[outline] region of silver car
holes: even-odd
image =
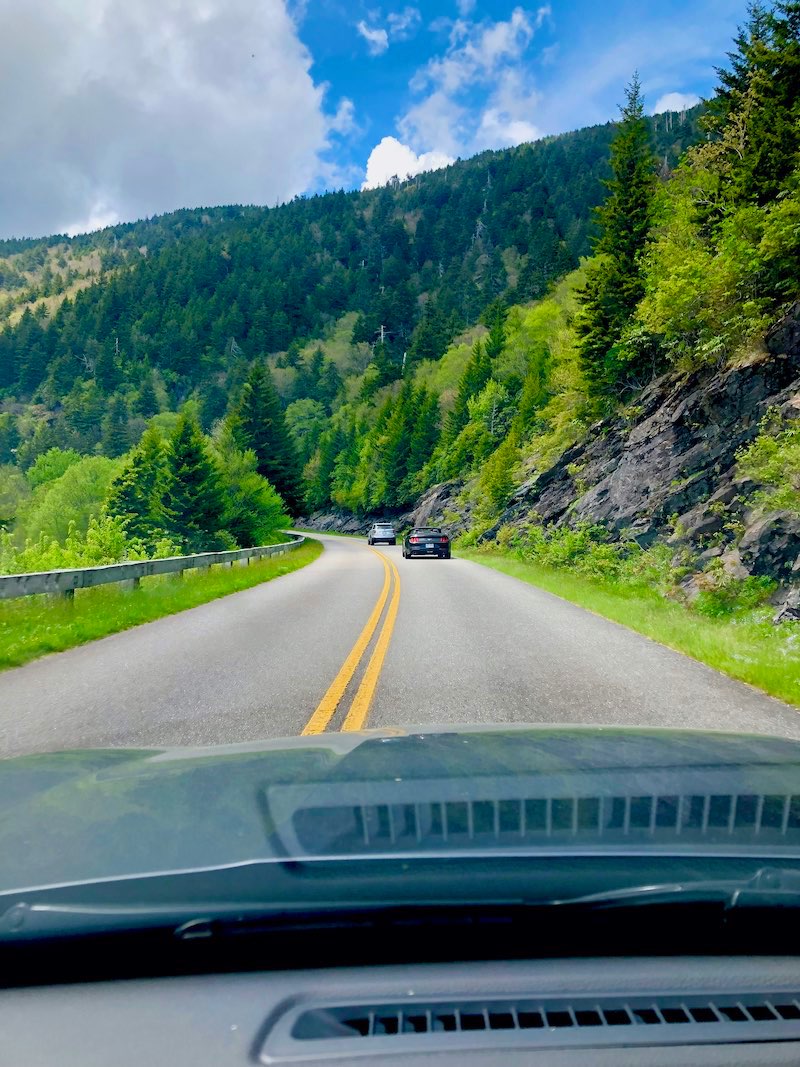
[[[373,545],[379,543],[384,543],[392,545],[396,545],[396,533],[392,524],[388,523],[376,522],[371,527],[368,534],[368,544]]]

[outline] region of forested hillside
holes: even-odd
[[[706,111],[646,118],[637,78],[628,87],[619,122],[476,158],[375,191],[329,194],[276,207],[184,212],[74,240],[8,242],[0,248],[6,282],[0,349],[0,519],[6,526],[0,563],[6,569],[236,544],[275,536],[284,508],[328,523],[378,514],[437,518],[472,543],[493,538],[549,565],[566,562],[640,580],[717,607],[790,596],[800,550],[800,469],[797,436],[800,349],[792,304],[800,295],[800,2],[753,9]]]

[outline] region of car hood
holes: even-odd
[[[440,727],[436,726],[323,735],[208,748],[83,750],[0,759],[0,891],[170,870],[181,870],[276,858],[369,856],[481,849],[583,847],[756,848],[800,855],[800,743],[770,736],[587,727]]]

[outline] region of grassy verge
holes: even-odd
[[[0,669],[16,666],[48,653],[60,651],[168,615],[187,609],[290,573],[315,560],[324,550],[319,542],[309,542],[284,556],[262,559],[248,566],[216,567],[209,571],[187,571],[182,578],[170,575],[142,579],[140,589],[130,590],[112,585],[77,591],[72,601],[41,596],[27,597],[0,603]]]
[[[461,550],[458,555],[532,584],[647,636],[739,680],[750,684],[786,702],[800,706],[800,627],[789,623],[776,628],[768,620],[768,612],[752,613],[732,619],[715,619],[702,616],[652,590],[619,586],[610,581],[596,581],[562,570],[546,568],[495,552]]]

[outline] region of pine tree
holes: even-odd
[[[622,118],[611,148],[611,179],[606,182],[608,196],[596,213],[601,232],[594,248],[599,257],[591,264],[585,288],[578,294],[582,309],[576,322],[581,360],[586,374],[590,395],[596,398],[610,397],[625,386],[626,366],[618,348],[624,329],[643,294],[640,259],[651,228],[656,178],[656,162],[652,151],[638,74],[625,90],[626,102],[621,110]]]
[[[163,501],[167,475],[166,460],[163,443],[156,427],[151,427],[146,430],[124,469],[111,485],[106,504],[107,513],[122,519],[129,534],[144,541],[149,547],[165,535],[166,522]]]
[[[438,443],[440,434],[440,409],[438,396],[423,386],[415,393],[413,407],[413,421],[408,452],[407,467],[408,472],[404,482],[400,487],[400,496],[403,502],[410,501],[425,487],[420,483],[419,476],[431,459]]]
[[[406,502],[400,489],[409,471],[409,461],[415,414],[415,392],[411,381],[407,379],[394,405],[386,428],[386,442],[383,455],[383,472],[385,483],[385,501],[392,506],[401,505]]]
[[[269,481],[282,497],[290,514],[299,514],[303,506],[303,492],[298,460],[292,440],[285,423],[284,414],[269,372],[258,360],[252,367],[242,393],[242,398],[232,417],[232,429],[239,448],[243,450],[252,449],[256,455],[259,473]]]
[[[95,361],[94,377],[100,389],[107,394],[112,393],[119,383],[120,377],[118,368],[114,357],[113,350],[109,343],[101,346]]]
[[[153,383],[152,373],[147,373],[142,383],[136,403],[136,411],[145,418],[149,418],[158,413],[159,409],[158,403]]]
[[[222,524],[224,505],[220,473],[208,453],[205,441],[194,413],[185,412],[180,415],[170,442],[167,458],[167,476],[163,500],[166,519],[170,533],[180,539],[189,551],[197,552],[216,549],[220,543],[218,534]]]
[[[469,417],[468,403],[469,399],[481,392],[491,376],[491,360],[487,352],[487,346],[480,340],[476,340],[473,346],[472,353],[461,378],[453,407],[447,418],[447,441],[453,441],[467,424]]]
[[[127,408],[124,399],[116,393],[112,398],[109,404],[106,415],[102,418],[100,445],[103,454],[112,458],[119,456],[125,453],[130,446],[130,438]]]
[[[505,303],[498,299],[489,305],[481,317],[483,322],[489,327],[489,334],[485,343],[487,357],[491,363],[500,355],[504,346],[506,337],[505,332],[505,325],[507,314],[507,309]]]

